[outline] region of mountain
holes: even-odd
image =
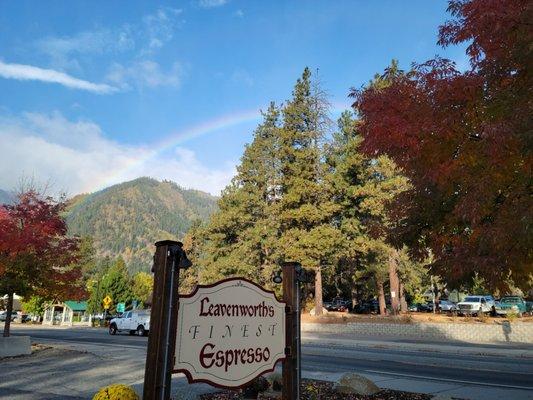
[[[10,192],[0,189],[0,204],[10,204],[15,200],[15,196]]]
[[[167,239],[181,239],[194,220],[206,220],[215,209],[217,198],[201,191],[184,189],[170,181],[160,182],[154,179],[144,177],[112,186],[96,193],[79,195],[71,199],[66,216],[70,233],[93,238],[98,257],[123,257],[130,272],[147,271],[151,268],[155,241]]]

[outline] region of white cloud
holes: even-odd
[[[70,88],[89,91],[100,94],[112,93],[118,89],[106,84],[93,83],[85,80],[79,79],[65,73],[51,69],[45,69],[29,65],[19,64],[11,64],[0,61],[0,76],[7,79],[26,80],[31,80],[52,83],[57,83]]]
[[[181,82],[182,72],[182,68],[180,64],[176,62],[166,71],[162,70],[159,64],[153,61],[144,60],[146,61],[136,61],[126,66],[118,63],[112,64],[107,75],[107,80],[115,85],[125,89],[130,89],[132,86],[137,88],[148,87],[152,88],[162,86],[178,87]]]
[[[91,31],[84,31],[71,36],[58,37],[52,36],[47,37],[38,41],[37,46],[40,51],[53,57],[64,56],[75,53],[102,54],[108,52],[122,51],[131,50],[135,45],[133,34],[128,25],[124,25],[121,29],[114,30],[102,28]]]
[[[227,4],[228,0],[198,0],[200,1],[198,3],[200,7],[205,8],[211,8],[223,6],[223,5]]]
[[[237,9],[239,10],[235,11],[234,16],[239,17],[237,18],[242,18],[244,17],[244,13],[241,9]]]
[[[177,18],[183,11],[180,9],[176,9],[166,7],[168,8],[159,8],[154,14],[150,14],[143,17],[143,36],[146,42],[141,50],[140,54],[143,55],[150,54],[154,51],[162,47],[173,38],[175,29],[181,21]]]
[[[218,168],[209,168],[200,162],[192,150],[177,146],[171,154],[154,154],[153,150],[146,146],[134,146],[121,144],[106,138],[98,125],[88,121],[69,121],[58,112],[50,114],[27,113],[17,117],[0,117],[0,188],[9,189],[15,188],[21,177],[34,177],[37,182],[51,182],[55,190],[66,190],[70,195],[97,190],[109,185],[143,176],[172,180],[184,187],[189,187],[217,194],[228,184],[235,172],[235,163],[228,163]]]

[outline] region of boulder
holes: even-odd
[[[376,386],[372,381],[367,378],[357,374],[353,373],[345,373],[340,379],[337,385],[335,386],[336,390],[340,391],[343,393],[354,393],[362,395],[372,395],[380,391],[379,387]]]
[[[5,357],[11,357],[31,354],[31,345],[30,336],[12,336],[8,337],[0,337],[0,358]]]

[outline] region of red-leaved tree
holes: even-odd
[[[364,150],[372,155],[385,153],[392,157],[411,179],[415,189],[400,196],[395,208],[398,224],[391,236],[418,249],[432,248],[435,261],[434,270],[456,285],[470,281],[476,272],[492,287],[505,288],[510,280],[525,289],[530,285],[533,273],[532,255],[533,243],[531,224],[533,214],[532,191],[533,87],[532,83],[533,59],[533,2],[526,0],[451,0],[448,9],[454,18],[439,28],[439,44],[445,46],[466,42],[471,69],[465,72],[458,72],[453,62],[438,58],[415,66],[408,73],[392,73],[387,69],[382,78],[389,84],[352,90],[354,105],[363,121]]]
[[[4,331],[4,337],[9,335],[14,293],[24,296],[35,294],[48,298],[67,297],[77,299],[84,294],[80,283],[81,273],[80,268],[72,264],[76,261],[78,245],[78,239],[67,237],[67,225],[61,215],[65,206],[65,202],[57,202],[50,198],[44,198],[34,191],[29,191],[20,195],[15,205],[5,205],[0,207],[0,294],[8,294],[7,315]]]

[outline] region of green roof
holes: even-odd
[[[87,302],[85,301],[65,301],[64,303],[70,308],[74,311],[86,311],[87,309]]]

